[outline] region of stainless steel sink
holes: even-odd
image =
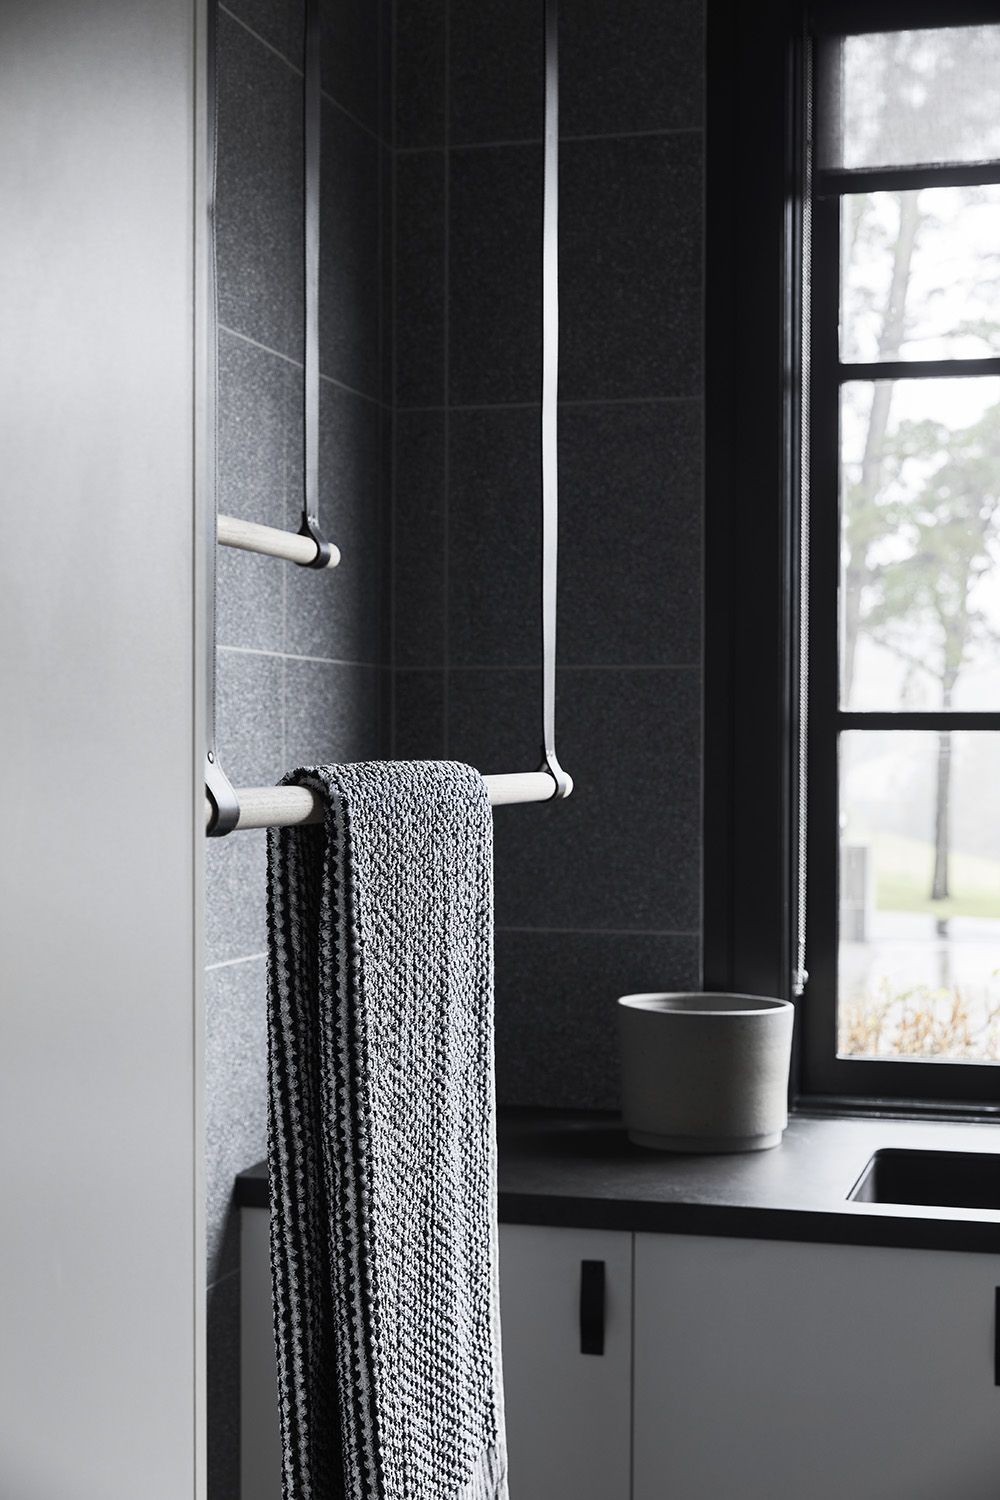
[[[851,1201],[1000,1210],[1000,1154],[957,1152],[892,1148],[876,1151],[848,1196]]]

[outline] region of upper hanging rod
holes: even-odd
[[[315,824],[323,822],[323,805],[318,795],[309,788],[298,786],[276,786],[237,789],[239,816],[234,828],[244,829]],[[483,778],[488,790],[492,806],[545,801],[553,798],[557,790],[553,777],[546,769],[536,772],[488,775]],[[205,803],[206,828],[210,828],[215,814],[214,803],[206,796]]]
[[[218,518],[218,542],[222,545],[284,559],[309,568],[333,568],[341,561],[340,550],[332,543],[325,543],[329,554],[323,561],[323,544],[313,536],[302,533],[294,533],[220,514]]]

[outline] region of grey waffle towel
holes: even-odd
[[[314,788],[326,801],[324,825],[269,832],[269,1146],[271,1245],[286,1500],[507,1500],[497,1284],[496,1179],[492,990],[492,815],[483,779],[469,767],[449,762],[375,762],[300,770],[284,781]]]

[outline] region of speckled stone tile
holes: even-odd
[[[700,927],[701,770],[700,675],[695,669],[561,670],[557,683],[557,744],[561,762],[576,782],[567,802],[505,807],[495,818],[495,898],[499,925],[695,933]],[[449,752],[487,772],[533,769],[528,746],[518,755],[511,744],[513,724],[523,739],[537,721],[540,740],[541,700],[535,673],[451,672],[449,682]]]
[[[399,154],[396,164],[395,277],[394,325],[395,345],[395,398],[400,405],[441,406],[445,398],[445,152],[438,151]]]
[[[216,654],[216,740],[221,767],[235,787],[273,784],[281,773],[282,712],[282,660],[273,656],[221,649]]]
[[[486,665],[536,666],[541,661],[541,450],[538,412],[531,407],[453,412],[450,417],[448,522],[449,661],[455,666]]]
[[[445,692],[445,677],[441,671],[397,671],[394,675],[394,736],[391,749],[392,757],[398,759],[446,759]]]
[[[382,754],[382,669],[345,666],[320,662],[289,660],[287,668],[286,770],[306,765],[353,762],[377,758]]]
[[[285,650],[290,654],[353,662],[376,663],[384,653],[383,629],[385,617],[382,560],[382,412],[376,403],[325,381],[321,381],[320,474],[320,522],[322,531],[341,549],[341,561],[335,569],[318,571],[290,566],[286,580]]]
[[[496,1034],[498,1103],[504,1105],[599,1109],[618,1109],[620,1097],[616,1004],[618,995],[647,991],[699,988],[699,942],[697,936],[512,930],[499,929],[496,934]]]
[[[593,0],[578,0],[559,9],[560,123],[563,135],[594,135],[692,128],[702,125],[704,89],[704,5],[701,0],[616,0],[613,5]]]
[[[224,325],[277,352],[301,359],[303,278],[301,249],[302,189],[301,80],[294,70],[221,9],[218,20],[218,173],[216,203],[219,321]]]
[[[701,395],[703,322],[702,275],[703,161],[700,133],[566,142],[561,151],[560,196],[560,397],[565,400]]]
[[[447,575],[445,470],[445,419],[441,412],[399,412],[395,419],[394,486],[393,659],[396,667],[441,667],[444,663],[446,622],[445,601]]]
[[[219,963],[263,952],[266,948],[266,835],[264,830],[237,830],[227,835],[206,840],[206,959],[208,963]]]
[[[449,223],[449,399],[455,405],[538,400],[541,386],[542,147],[532,145],[451,151],[450,168]]]
[[[541,140],[544,124],[544,8],[534,0],[452,0],[450,11],[450,128],[452,144]]]
[[[380,149],[376,138],[331,104],[324,101],[322,120],[322,165],[320,277],[320,358],[322,373],[375,399],[379,396],[381,372],[380,341],[381,244],[380,239]]]
[[[661,664],[698,665],[701,645],[702,440],[700,401],[568,406],[559,413],[560,513],[558,644],[560,661],[569,664],[640,665]]]
[[[225,8],[238,18],[252,31],[297,68],[301,69],[303,61],[304,27],[304,7],[300,0],[226,0]],[[329,6],[339,4],[341,0],[324,0],[320,7],[321,23]]]
[[[321,10],[322,89],[374,133],[380,130],[380,97],[383,81],[380,76],[382,7],[376,0],[328,0]]]
[[[407,4],[396,7],[395,24],[394,124],[394,143],[398,148],[440,146],[445,143],[446,59],[446,24],[447,0],[407,0]]]

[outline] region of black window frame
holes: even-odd
[[[835,412],[839,397],[837,228],[834,174],[823,174],[806,209],[808,89],[813,44],[820,36],[923,27],[1000,23],[1000,0],[907,0],[783,0],[748,8],[737,0],[707,0],[705,723],[703,976],[705,987],[793,998],[797,927],[799,616],[800,519],[803,488],[811,489],[809,865],[806,954],[814,975],[798,1008],[791,1089],[797,1106],[1000,1117],[1000,1071],[996,1064],[837,1057],[834,984],[837,907],[836,746],[830,715],[847,728],[837,703],[836,619],[829,614],[839,570],[838,432]],[[803,237],[815,236],[811,300],[803,303]],[[993,728],[989,715],[948,714],[949,727]],[[892,715],[893,727],[937,727],[934,714]],[[808,403],[819,416],[808,435],[808,474],[801,461]],[[803,360],[803,327],[808,319],[812,368]],[[878,715],[850,715],[875,729]],[[881,185],[900,185],[888,172],[878,174]],[[833,264],[822,248],[833,244]]]

